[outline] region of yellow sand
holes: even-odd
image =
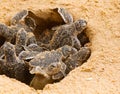
[[[70,73],[67,77],[60,82],[55,84],[49,85],[46,86],[43,91],[39,90],[35,91],[37,90],[32,89],[28,86],[18,81],[9,78],[4,76],[0,76],[0,94],[53,94],[120,94],[120,0],[0,0],[0,22],[8,24],[8,22],[13,15],[19,11],[23,9],[28,9],[32,10],[43,9],[58,7],[63,7],[67,9],[73,16],[75,21],[76,20],[82,18],[86,19],[88,23],[88,27],[87,31],[86,31],[90,39],[92,52],[90,59],[84,64],[80,67],[79,67],[72,71]]]

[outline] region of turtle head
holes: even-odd
[[[87,27],[87,22],[85,20],[79,19],[81,20],[78,20],[74,22],[76,29],[77,32],[80,33]]]
[[[62,52],[65,57],[67,57],[71,54],[73,54],[77,52],[77,51],[78,50],[73,47],[66,45],[62,47]]]
[[[51,63],[47,68],[46,71],[48,75],[53,75],[59,72],[60,72],[62,66],[60,62],[53,62],[55,63]]]

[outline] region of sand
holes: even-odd
[[[14,79],[11,79],[5,76],[0,76],[0,94],[120,94],[120,0],[0,0],[0,22],[3,23],[8,24],[9,21],[12,16],[19,11],[23,9],[35,10],[59,7],[63,7],[67,9],[73,16],[75,21],[76,20],[82,18],[86,19],[88,23],[88,27],[86,32],[90,39],[90,47],[92,51],[92,53],[90,59],[80,67],[77,68],[70,72],[68,76],[58,83],[57,83],[50,85],[50,84],[45,87],[44,90],[35,90],[24,84]]]

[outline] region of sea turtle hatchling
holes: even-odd
[[[84,63],[89,57],[91,52],[89,48],[87,47],[82,47],[78,52],[76,49],[69,46],[64,46],[60,48],[55,51],[56,50],[52,50],[51,53],[51,54],[47,52],[44,52],[36,56],[36,58],[35,58],[29,62],[29,66],[31,66],[30,71],[30,73],[36,74],[35,75],[32,80],[30,84],[30,86],[34,87],[36,89],[42,89],[46,84],[51,83],[55,81],[59,81],[67,75],[70,71]],[[61,51],[66,56],[67,56],[66,58],[62,60],[60,57],[60,55],[56,56],[61,52],[58,51]],[[44,80],[40,78],[42,76],[38,76],[40,75],[45,76],[41,78],[44,78]],[[49,62],[49,64],[47,63],[45,62]],[[72,55],[71,53],[72,50]],[[62,68],[61,66],[62,63]],[[68,55],[69,53],[69,57]],[[59,67],[58,65],[59,63]],[[58,59],[60,60],[57,60]],[[64,64],[66,65],[63,65]]]
[[[57,29],[54,34],[49,44],[47,45],[49,45],[48,48],[50,48],[52,51],[52,49],[56,49],[65,45],[68,45],[74,47],[79,50],[81,48],[81,44],[77,37],[77,35],[81,33],[86,27],[87,26],[87,22],[84,20],[80,20],[82,19],[78,20],[70,24],[66,24],[61,26],[58,28]]]
[[[63,60],[69,56],[71,54],[75,53],[77,50],[74,48],[66,45],[56,50],[49,51],[45,51],[38,54],[37,54],[35,58],[31,60],[28,64],[30,68],[30,73],[33,74],[38,74],[42,75],[46,77],[48,77],[52,75],[57,73],[58,71],[62,71],[61,68],[65,68],[65,66],[62,60]]]
[[[4,49],[5,59],[0,59],[0,72],[1,70],[0,74],[4,74],[9,77],[14,78],[15,78],[20,81],[25,82],[23,83],[29,84],[30,80],[31,80],[32,76],[29,72],[28,67],[24,62],[24,61],[19,59],[16,55],[15,49],[14,45],[8,42],[5,42],[4,47]]]
[[[66,66],[66,70],[65,73],[67,74],[72,70],[79,66],[80,66],[86,61],[87,61],[90,56],[91,52],[90,48],[88,47],[82,47],[81,49],[74,54],[70,55],[64,62]],[[58,80],[58,81],[62,79],[64,76],[61,72],[58,73],[52,76],[53,81],[54,80]]]
[[[15,41],[16,34],[21,28],[24,28],[26,32],[30,32],[34,30],[35,26],[33,26],[32,24],[35,24],[34,20],[32,18],[27,19],[25,21],[27,24],[21,24],[21,23],[16,24],[15,26],[7,26],[7,25],[0,23],[0,36],[2,39],[5,38],[5,41],[11,42],[11,41]],[[32,20],[30,21],[30,19]],[[29,23],[29,24],[28,23]],[[33,26],[33,27],[32,26]],[[32,29],[31,28],[32,28]],[[2,38],[3,37],[3,38]]]
[[[39,78],[38,77],[37,75],[40,75],[45,77],[43,78],[47,80],[45,81],[52,81],[51,77],[55,74],[59,73],[60,72],[65,76],[66,76],[65,72],[66,68],[66,66],[63,62],[64,59],[68,57],[68,56],[77,52],[77,49],[74,48],[70,46],[65,45],[65,46],[62,47],[56,50],[42,52],[37,55],[36,56],[36,57],[29,62],[28,61],[29,69],[29,70],[31,74],[35,74],[35,75],[32,81],[31,82],[30,86],[36,86],[36,84],[39,89],[42,86],[40,85],[44,86],[48,83],[46,82],[38,82],[38,83],[42,83],[38,85],[37,82],[35,81],[41,81],[41,78],[38,79],[40,80],[35,80]]]

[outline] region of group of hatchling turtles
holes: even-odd
[[[73,18],[71,14],[67,12],[64,8],[58,8],[51,10],[55,12],[56,12],[63,21],[63,23],[54,25],[52,26],[50,22],[51,28],[47,29],[49,28],[43,29],[39,30],[40,26],[37,22],[38,19],[35,14],[30,11],[26,10],[23,10],[18,13],[12,18],[10,22],[10,26],[0,23],[0,38],[2,43],[0,43],[1,47],[0,48],[0,75],[4,74],[10,78],[14,78],[18,80],[27,84],[28,84],[36,89],[42,89],[46,84],[55,82],[59,81],[65,77],[70,71],[79,66],[83,64],[89,57],[91,53],[91,51],[89,47],[85,46],[85,45],[89,40],[84,31],[85,30],[87,26],[87,22],[86,21],[82,19],[73,22]],[[37,33],[35,32],[41,32],[39,33],[35,34]],[[44,21],[41,23],[44,24]],[[28,15],[32,14],[32,16]],[[41,19],[39,18],[39,20],[43,20]],[[49,22],[47,18],[47,22]]]

